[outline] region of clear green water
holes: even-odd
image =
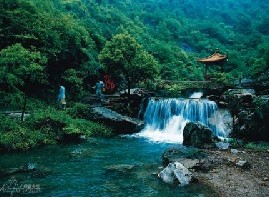
[[[162,164],[161,155],[165,149],[176,145],[149,142],[143,139],[122,137],[117,137],[113,138],[93,138],[81,144],[57,145],[43,148],[23,153],[0,154],[0,167],[2,171],[10,170],[24,165],[28,163],[33,163],[42,169],[42,174],[35,171],[21,173],[0,177],[1,196],[9,196],[12,194],[3,188],[4,184],[8,184],[12,178],[16,180],[18,186],[26,187],[30,185],[30,189],[34,187],[40,187],[40,191],[32,191],[22,188],[13,190],[13,196],[49,196],[104,197],[113,197],[117,196],[132,197],[159,197],[206,196],[216,196],[216,194],[206,186],[199,184],[193,184],[184,187],[180,187],[166,184],[159,179],[156,175],[161,169]]]

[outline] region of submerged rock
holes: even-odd
[[[180,158],[182,158],[184,154],[180,149],[176,148],[170,148],[166,150],[165,150],[163,154],[162,155],[163,165],[164,167],[168,166],[169,163],[175,162]]]
[[[5,177],[13,176],[19,174],[28,174],[33,177],[41,177],[45,176],[49,174],[51,170],[50,169],[43,166],[41,166],[35,163],[26,163],[26,164],[17,168],[13,168],[6,170],[1,170],[0,172],[0,176]]]
[[[159,176],[165,183],[172,184],[178,184],[181,186],[187,185],[193,180],[192,173],[182,164],[178,162],[173,162],[175,163],[169,163],[167,167],[158,174],[158,178]]]
[[[165,168],[169,163],[178,162],[179,162],[183,164],[186,168],[191,169],[195,168],[200,165],[203,158],[205,158],[206,154],[201,150],[199,150],[195,148],[167,148],[162,155],[163,165]]]
[[[121,164],[117,165],[111,165],[104,168],[108,171],[110,171],[123,173],[127,173],[131,171],[135,166],[136,165]]]
[[[199,122],[191,122],[187,123],[183,131],[183,145],[188,146],[193,146],[199,148],[204,148],[208,146],[212,146],[212,142],[213,143],[217,141],[217,137],[215,137],[211,129],[210,129],[206,126],[203,124]]]

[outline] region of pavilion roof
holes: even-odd
[[[196,60],[199,62],[208,64],[212,63],[216,63],[223,62],[226,58],[227,60],[227,55],[221,55],[220,53],[216,52],[210,56],[205,58],[200,58]]]

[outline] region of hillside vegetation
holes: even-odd
[[[83,96],[88,95],[95,83],[100,77],[100,71],[110,74],[117,84],[118,90],[122,87],[131,87],[144,86],[151,87],[166,80],[173,81],[204,81],[204,65],[196,62],[197,58],[209,56],[218,47],[221,53],[228,55],[229,60],[224,67],[224,73],[217,67],[210,68],[208,72],[215,77],[215,81],[224,84],[228,84],[240,78],[249,78],[256,79],[261,76],[266,77],[269,73],[263,75],[269,68],[269,19],[268,15],[269,9],[268,0],[227,0],[223,1],[213,0],[60,0],[0,0],[0,110],[21,109],[27,98],[27,110],[34,110],[48,104],[55,105],[58,90],[57,85],[61,81],[66,87],[68,101],[80,101]],[[170,91],[178,91],[177,87],[171,86]],[[23,127],[21,131],[26,132],[27,128]],[[69,118],[65,126],[71,122]]]

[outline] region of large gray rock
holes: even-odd
[[[230,146],[230,144],[228,143],[222,142],[218,142],[214,144],[216,145],[216,147],[221,150],[227,150]]]
[[[220,97],[220,101],[225,102],[229,102],[229,97],[235,97],[240,103],[251,104],[256,96],[255,95],[255,90],[253,89],[245,89],[241,88],[243,89],[229,89],[223,93],[224,94]]]
[[[191,146],[199,148],[204,148],[210,146],[212,146],[212,143],[217,142],[217,137],[215,137],[211,129],[210,129],[206,126],[203,124],[199,122],[188,122],[184,128],[183,133],[183,145],[187,146]]]
[[[237,162],[236,165],[238,167],[242,169],[247,170],[251,169],[251,164],[250,163],[246,161],[241,160]]]
[[[244,140],[251,141],[268,141],[269,139],[268,131],[269,129],[269,101],[263,99],[259,99],[261,100],[258,100],[259,104],[255,109],[256,110],[246,108],[242,109],[237,116],[238,117],[235,122],[235,132],[237,136]]]
[[[108,126],[111,127],[116,134],[129,134],[134,133],[140,131],[143,127],[143,122],[136,119],[125,116],[122,115],[114,111],[104,107],[93,107],[91,112],[92,112],[93,117],[91,117],[95,120]]]
[[[240,96],[249,95],[247,94],[255,95],[255,90],[253,89],[247,89],[241,88],[243,89],[229,89],[222,94],[225,95],[236,95]]]
[[[193,180],[192,173],[185,167],[181,163],[177,162],[173,162],[175,163],[169,163],[167,167],[158,174],[158,175],[165,183],[172,184],[178,184],[181,186],[187,185]]]

